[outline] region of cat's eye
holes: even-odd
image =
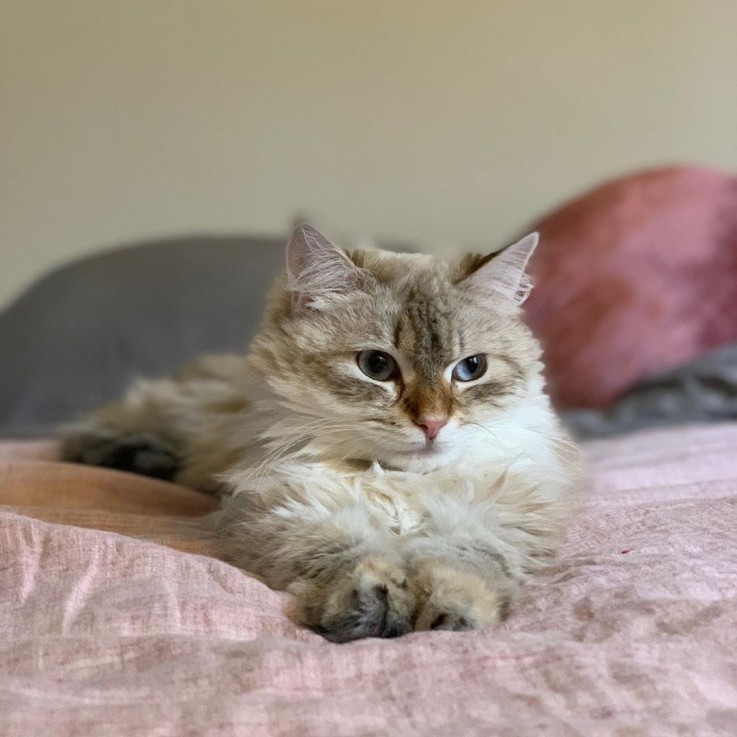
[[[367,376],[378,381],[387,381],[396,377],[398,373],[398,368],[396,362],[392,356],[385,352],[374,350],[366,350],[357,353],[357,363],[362,372]]]
[[[453,379],[462,382],[467,382],[475,380],[483,376],[487,367],[486,357],[482,354],[476,354],[463,359],[454,367],[452,374]]]

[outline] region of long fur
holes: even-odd
[[[578,452],[562,431],[543,390],[539,346],[519,317],[519,296],[529,287],[523,269],[537,240],[525,238],[504,257],[448,264],[432,257],[371,251],[342,252],[313,229],[301,228],[289,243],[287,276],[275,284],[261,330],[246,356],[210,356],[169,379],[137,383],[120,402],[104,407],[64,431],[64,454],[70,460],[118,467],[167,478],[223,496],[218,527],[228,558],[276,588],[288,590],[298,599],[305,623],[335,642],[370,636],[392,637],[416,629],[469,629],[497,623],[506,615],[515,591],[556,549],[578,485]],[[392,381],[376,381],[362,373],[355,356],[363,350],[381,350],[395,358],[399,373]],[[461,359],[483,353],[489,368],[480,379],[466,383],[454,379],[453,368]],[[421,428],[425,417],[441,417],[447,424],[435,439],[426,438]]]

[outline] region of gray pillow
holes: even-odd
[[[135,376],[162,376],[204,352],[235,351],[245,348],[258,327],[268,285],[283,266],[285,238],[202,236],[143,244],[110,251],[69,264],[44,277],[0,314],[0,437],[48,434],[55,426],[94,406],[117,397]]]

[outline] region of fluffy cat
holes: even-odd
[[[230,560],[277,589],[288,590],[298,599],[304,623],[333,641],[399,636],[412,630],[463,630],[495,624],[505,617],[514,592],[556,549],[579,479],[577,452],[560,427],[544,392],[539,345],[522,321],[519,306],[531,287],[523,270],[538,241],[535,233],[490,258],[470,256],[450,264],[433,257],[371,250],[343,252],[310,226],[301,226],[288,241],[286,274],[274,286],[264,321],[246,356],[210,356],[168,379],[137,382],[120,402],[104,407],[64,431],[63,454],[69,460],[137,471],[223,495],[217,524]]]

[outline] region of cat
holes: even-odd
[[[124,469],[168,479],[223,497],[216,524],[228,558],[272,587],[295,595],[304,624],[336,643],[368,637],[396,637],[414,630],[464,630],[491,626],[506,618],[514,593],[555,552],[579,485],[578,452],[559,424],[545,393],[539,344],[522,321],[520,306],[531,286],[524,269],[539,240],[534,233],[492,257],[468,256],[450,263],[429,255],[340,250],[317,230],[307,225],[297,228],[288,242],[286,272],[273,287],[262,326],[246,356],[208,356],[169,378],[135,383],[121,401],[100,409],[63,430],[62,453],[67,460]]]

